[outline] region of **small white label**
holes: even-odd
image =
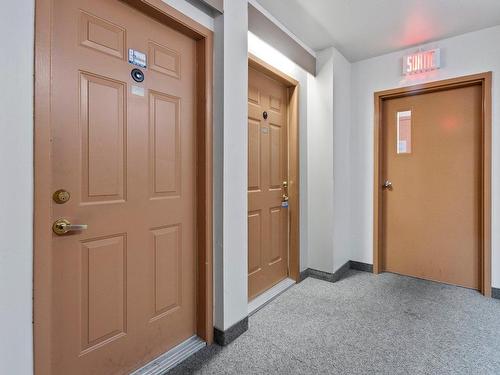
[[[288,208],[288,201],[282,201],[281,206],[285,208]]]
[[[135,95],[143,97],[145,96],[145,91],[143,87],[132,85],[131,88],[131,92],[134,96]]]
[[[131,49],[129,49],[129,53],[128,58],[129,63],[143,68],[146,68],[147,64],[147,57],[145,53]]]

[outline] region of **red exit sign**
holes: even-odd
[[[433,49],[404,56],[403,61],[403,74],[406,75],[420,73],[438,69],[440,68],[440,49]]]

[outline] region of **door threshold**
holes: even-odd
[[[156,358],[144,366],[133,372],[129,375],[159,375],[164,374],[182,362],[186,359],[206,346],[206,342],[195,335]]]
[[[258,296],[248,303],[248,314],[249,316],[253,314],[259,310],[291,287],[297,282],[289,278],[286,278],[263,293]]]

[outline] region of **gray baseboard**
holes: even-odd
[[[248,330],[248,317],[246,317],[235,324],[228,329],[224,331],[214,328],[214,342],[221,346],[225,346],[229,344],[237,338],[246,331]]]
[[[334,273],[330,273],[309,268],[305,270],[300,273],[300,282],[309,277],[326,281],[334,283],[338,281],[343,278],[346,272],[350,269],[366,272],[373,273],[373,265],[361,262],[353,261],[349,261],[341,267]],[[500,288],[492,288],[492,293],[491,297],[495,299],[500,299]]]
[[[350,263],[350,268],[356,270],[366,272],[373,273],[373,266],[374,265],[361,262],[351,260]]]
[[[496,288],[492,288],[492,298],[499,299],[500,299],[500,289]]]
[[[311,277],[317,279],[330,282],[336,282],[340,280],[350,268],[350,266],[349,262],[347,262],[336,271],[337,272],[331,273],[322,271],[314,269],[308,268],[305,272],[306,277]]]
[[[332,282],[336,282],[343,278],[347,272],[351,269],[366,272],[373,273],[373,265],[365,263],[354,261],[348,261],[335,272],[331,273],[313,269],[312,268],[308,268],[300,273],[300,281],[301,281],[309,277],[319,279],[325,281]]]
[[[300,272],[299,279],[298,278],[297,283],[300,283],[301,282],[308,277],[308,269],[305,270]]]

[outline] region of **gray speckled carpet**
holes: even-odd
[[[310,278],[290,289],[250,318],[248,331],[231,344],[223,348],[212,344],[172,370],[169,374],[475,374],[500,374],[500,301],[486,298],[475,291],[386,273],[378,275],[350,270],[345,278],[334,284]]]

